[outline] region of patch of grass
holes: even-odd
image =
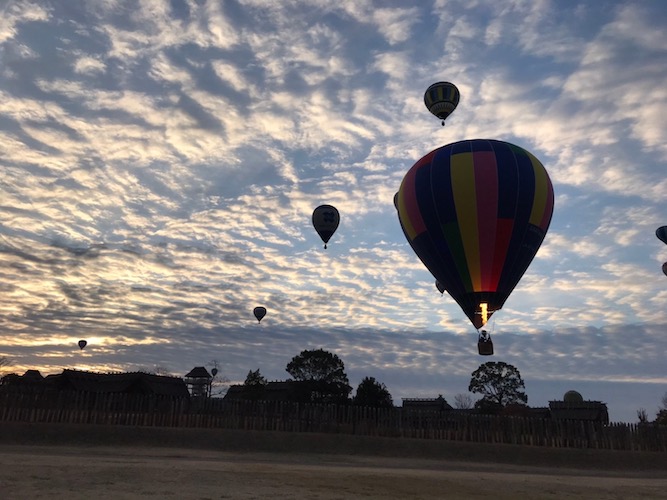
[[[119,446],[209,450],[239,453],[280,453],[354,456],[365,457],[412,458],[453,462],[502,463],[506,465],[620,471],[667,470],[667,453],[556,448],[419,439],[395,438],[331,434],[215,429],[144,427],[122,426],[4,422],[0,426],[0,445],[68,446],[81,447]]]

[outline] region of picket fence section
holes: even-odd
[[[482,415],[452,411],[433,411],[398,408],[374,408],[349,405],[332,405],[310,404],[280,401],[230,401],[214,398],[178,398],[150,395],[125,394],[73,393],[32,394],[0,392],[0,421],[174,427],[216,428],[267,431],[337,433],[385,437],[414,438],[555,447],[667,452],[667,425],[614,423],[607,425],[589,421],[523,417]]]

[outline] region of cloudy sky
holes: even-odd
[[[656,227],[667,224],[667,10],[662,0],[629,2],[437,0],[420,2],[357,0],[294,0],[16,1],[0,7],[0,353],[14,373],[35,367],[47,375],[68,368],[96,370],[162,370],[182,376],[194,366],[219,364],[221,374],[234,383],[256,368],[271,381],[288,378],[284,366],[303,349],[323,348],[341,356],[354,389],[365,375],[385,383],[398,405],[403,397],[453,397],[466,392],[471,373],[486,359],[477,354],[475,329],[450,297],[437,292],[431,276],[411,250],[398,223],[392,199],[408,169],[430,150],[461,139],[490,138],[512,142],[532,152],[546,167],[554,184],[555,208],[551,226],[539,253],[504,307],[491,320],[497,360],[513,364],[522,373],[530,406],[544,406],[571,388],[608,404],[612,421],[636,421],[636,410],[644,407],[652,418],[667,390],[667,279],[661,272],[667,249],[655,236]],[[456,83],[462,100],[445,127],[423,107],[423,90],[440,79]],[[310,223],[313,209],[324,202],[338,207],[342,220],[326,251]],[[260,325],[251,313],[258,304],[269,310]],[[86,350],[77,349],[78,339],[88,339]]]

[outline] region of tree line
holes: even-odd
[[[354,397],[349,397],[352,391],[343,361],[337,355],[322,349],[304,350],[287,364],[286,371],[292,377],[287,381],[294,384],[296,389],[291,398],[303,402],[346,404],[382,408],[389,408],[394,406],[391,394],[384,383],[371,376],[364,377],[357,387]],[[503,362],[485,362],[472,372],[467,393],[460,393],[454,396],[453,406],[458,409],[476,409],[483,413],[498,413],[505,409],[527,407],[528,397],[525,391],[525,384],[518,369],[513,365]],[[249,371],[242,388],[243,395],[250,399],[259,399],[268,382],[259,369]],[[667,425],[667,393],[665,393],[655,419],[656,424]],[[646,410],[641,409],[636,412],[640,423],[649,423],[650,419]],[[473,400],[472,394],[480,396],[477,400]]]
[[[323,349],[304,350],[287,364],[286,369],[294,388],[291,398],[300,401],[316,403],[350,404],[372,407],[385,408],[394,406],[391,394],[384,383],[371,376],[364,377],[356,389],[355,395],[350,397],[352,390],[343,362],[339,356]],[[517,368],[504,362],[486,362],[472,373],[468,391],[482,396],[474,404],[469,394],[458,394],[454,399],[454,403],[457,408],[469,408],[473,407],[490,412],[504,408],[510,405],[526,405],[528,397],[525,392],[525,385]],[[268,382],[258,369],[249,371],[241,389],[242,395],[248,399],[260,399]]]

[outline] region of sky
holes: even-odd
[[[452,298],[435,290],[433,278],[410,248],[398,221],[392,198],[409,168],[432,149],[464,139],[499,139],[524,147],[542,161],[554,185],[555,201],[551,226],[535,259],[503,307],[490,321],[496,360],[514,365],[522,375],[530,406],[545,406],[571,389],[608,405],[611,421],[635,422],[640,407],[653,419],[667,390],[667,279],[661,270],[667,251],[654,232],[667,222],[667,30],[667,8],[662,1],[445,0],[422,1],[321,0],[9,1],[0,6],[0,356],[9,361],[5,373],[38,369],[45,375],[68,369],[103,371],[159,371],[182,376],[195,366],[219,367],[219,376],[238,384],[256,368],[269,380],[287,380],[286,364],[303,350],[321,348],[340,356],[353,388],[367,375],[385,384],[398,406],[403,398],[444,396],[449,402],[468,389],[471,373],[489,359],[477,355],[477,332]],[[443,128],[424,106],[423,92],[436,81],[452,81],[459,88],[462,100]],[[310,221],[315,206],[332,203],[340,211],[340,226],[325,250]],[[269,310],[260,324],[251,313],[256,305]]]

